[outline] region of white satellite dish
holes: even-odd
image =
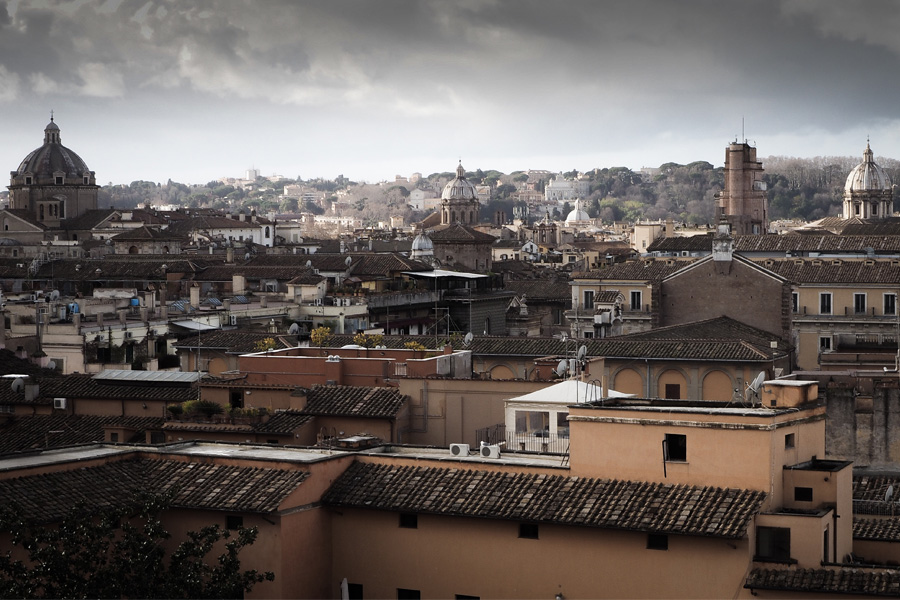
[[[352,261],[352,257],[348,256],[345,260],[345,264],[349,267],[351,265]]]
[[[245,260],[249,260],[251,257],[251,256],[250,252],[246,252],[244,256]]]
[[[582,345],[578,350],[576,356],[577,360],[581,361],[585,358],[587,351],[586,345]]]
[[[14,379],[11,385],[11,390],[15,393],[20,393],[24,390],[25,382],[23,378],[19,377],[19,378]]]
[[[466,346],[470,345],[470,344],[474,338],[474,336],[472,332],[468,332],[464,337],[464,345]]]
[[[889,503],[892,499],[894,491],[893,485],[889,485],[885,493],[884,501]]]
[[[312,267],[312,263],[311,260],[307,260],[306,263],[306,267],[310,268]]]
[[[765,372],[761,371],[747,386],[746,392],[748,392],[747,397],[751,394],[756,397],[757,400],[759,400],[759,390],[765,378]],[[750,399],[750,400],[752,404],[752,399]]]
[[[58,300],[60,296],[60,292],[57,290],[53,290],[50,294],[50,301],[54,301]]]
[[[52,360],[48,362],[47,367],[48,369],[55,370],[57,367],[57,362]]]
[[[292,335],[296,335],[300,333],[300,329],[299,325],[295,322],[296,323],[292,323],[288,330],[288,334]]]
[[[561,359],[558,364],[555,370],[556,375],[561,376],[565,374],[568,368],[568,361],[565,359]]]

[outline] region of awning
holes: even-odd
[[[182,321],[177,321],[171,322],[171,325],[179,326],[189,330],[202,331],[217,330],[221,328],[215,327],[199,321],[191,320],[184,320]]]
[[[475,273],[459,272],[439,269],[435,269],[431,271],[407,271],[402,273],[415,277],[438,279],[439,278],[450,278],[469,279],[488,278],[489,276]]]

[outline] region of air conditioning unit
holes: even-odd
[[[133,337],[133,333],[129,331],[125,331],[127,332],[124,332],[124,338],[126,339],[130,339]]]
[[[467,444],[458,443],[454,443],[449,446],[451,455],[456,456],[468,456],[470,451],[470,446]]]
[[[500,445],[483,445],[480,450],[482,458],[500,458]]]
[[[53,398],[53,405],[54,409],[62,409],[62,410],[66,409],[67,402],[67,398]]]
[[[238,323],[238,319],[237,315],[231,314],[230,317],[230,324],[235,327]]]
[[[318,306],[322,306],[323,302],[321,298],[316,298],[315,301],[315,305]]]

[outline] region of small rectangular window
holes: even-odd
[[[647,535],[647,549],[660,550],[668,550],[668,536],[665,534],[654,534],[652,533]]]
[[[680,384],[665,384],[665,399],[680,399]]]
[[[820,308],[819,313],[823,315],[828,315],[832,314],[832,294],[829,292],[821,292],[820,295]]]
[[[594,303],[594,290],[585,290],[583,295],[584,299],[584,309],[588,310],[593,309]]]
[[[348,595],[348,600],[363,600],[364,597],[363,592],[363,585],[356,583],[348,583],[347,587]]]
[[[411,513],[400,513],[399,518],[399,527],[404,528],[417,528],[417,514]]]
[[[63,183],[63,177],[59,176],[55,177],[55,183],[58,185],[62,185]]]
[[[480,596],[461,594],[455,594],[455,600],[480,600]]]
[[[519,523],[519,538],[532,539],[539,539],[539,531],[538,524],[534,523]]]
[[[226,529],[231,530],[235,530],[239,529],[243,527],[243,517],[236,515],[227,515],[226,518]]]
[[[757,527],[757,538],[756,559],[760,560],[781,561],[790,561],[790,528],[770,527],[761,527]]]
[[[785,449],[793,449],[795,446],[795,433],[789,433],[785,435]]]
[[[642,291],[630,291],[630,310],[635,311],[640,311],[642,304]]]
[[[664,446],[665,448],[665,461],[686,462],[686,435],[680,434],[665,434]]]
[[[421,596],[420,590],[407,589],[403,588],[397,588],[397,596],[398,600],[420,600]]]
[[[119,442],[119,433],[117,432],[111,432],[110,435],[110,442],[115,443]]]
[[[820,351],[830,351],[832,348],[832,340],[831,336],[821,336],[819,339],[819,345]]]
[[[794,487],[794,500],[798,502],[813,502],[813,489],[809,487]]]
[[[854,313],[858,315],[866,313],[866,293],[854,293]]]
[[[895,315],[897,309],[896,294],[884,294],[884,311],[883,311],[885,315]]]
[[[792,306],[792,313],[799,313],[799,293],[793,291],[791,296]]]

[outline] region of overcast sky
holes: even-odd
[[[467,169],[582,171],[597,167],[638,167],[705,160],[721,166],[726,144],[741,137],[756,145],[760,156],[861,156],[868,136],[876,157],[900,158],[900,60],[900,11],[895,0],[755,0],[751,2],[719,0],[171,0],[12,0],[0,4],[0,167],[9,172],[41,142],[52,109],[64,144],[82,157],[103,184],[143,180],[200,183],[258,168],[261,174],[377,181],[417,172],[452,171],[460,158]]]

